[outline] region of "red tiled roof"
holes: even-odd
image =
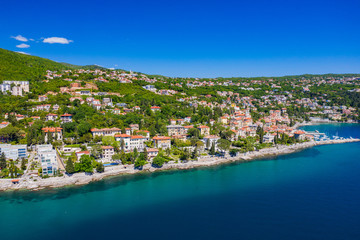
[[[171,140],[171,138],[170,137],[162,136],[156,136],[152,138],[154,139],[152,140]]]

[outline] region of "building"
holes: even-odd
[[[206,136],[210,135],[210,128],[208,126],[204,125],[200,126],[196,128],[199,129],[201,135]]]
[[[40,162],[41,163],[42,175],[48,175],[50,176],[55,174],[59,171],[56,153],[56,150],[54,150],[51,144],[46,144],[44,145],[38,145],[36,146],[37,152],[37,158]]]
[[[82,155],[86,155],[90,156],[90,152],[88,151],[80,151],[75,153],[77,158],[77,161],[79,161]]]
[[[143,136],[139,135],[133,135],[133,136],[126,134],[118,134],[116,135],[115,136],[115,140],[121,142],[123,141],[123,150],[126,151],[132,151],[136,148],[139,152],[143,152],[144,146],[145,148],[145,143],[147,140],[147,138]],[[121,145],[120,147],[122,147]]]
[[[0,124],[0,128],[4,128],[8,126],[10,123],[8,122],[1,122]]]
[[[66,113],[62,115],[61,114],[60,119],[62,123],[67,123],[72,122],[72,114],[70,114]]]
[[[91,134],[92,132],[93,137],[98,136],[114,136],[116,134],[121,132],[121,129],[117,128],[107,128],[99,129],[93,128],[95,129],[91,129]]]
[[[39,103],[40,102],[47,101],[48,99],[48,97],[44,95],[39,95],[38,98]]]
[[[170,137],[162,136],[155,136],[154,138],[153,136],[154,147],[159,148],[167,149],[165,148],[171,148],[171,139]]]
[[[46,115],[45,120],[48,121],[56,121],[57,117],[57,114],[50,113]]]
[[[168,132],[168,136],[182,135],[185,134],[185,130],[184,126],[178,125],[168,125],[167,128]]]
[[[13,96],[23,96],[23,92],[21,87],[19,86],[15,86],[11,89],[13,90],[11,91]]]
[[[267,134],[263,136],[263,142],[266,143],[273,143],[274,141],[274,140],[276,133],[275,134],[275,135],[268,133]]]
[[[295,139],[300,140],[300,141],[305,140],[306,135],[304,131],[300,130],[298,130],[294,132],[294,135]]]
[[[0,144],[0,154],[4,153],[6,158],[9,159],[15,160],[17,159],[26,158],[27,156],[27,149],[26,145],[18,145],[4,144]]]
[[[29,92],[29,81],[11,81],[7,80],[2,82],[4,83],[2,84],[10,84],[8,85],[14,84],[14,85],[19,87],[23,90],[21,91],[28,92]]]
[[[158,106],[152,106],[151,109],[153,112],[156,112],[161,110],[162,109]]]
[[[158,149],[154,148],[148,148],[147,150],[147,154],[148,160],[149,160],[157,156],[159,151]]]
[[[205,136],[203,139],[205,146],[208,146],[209,148],[214,144],[216,150],[217,142],[217,141],[221,138],[215,135],[207,135],[209,136]]]
[[[0,91],[4,93],[10,92],[12,95],[17,96],[22,96],[23,94],[23,92],[29,92],[29,82],[27,81],[3,81],[2,85],[1,83],[0,86]]]
[[[58,127],[44,127],[46,128],[42,128],[42,130],[45,134],[45,142],[49,141],[48,140],[48,138],[51,134],[53,140],[58,140],[62,141],[63,137],[62,139],[62,128]]]
[[[102,149],[102,156],[103,160],[107,161],[111,161],[112,159],[113,154],[114,156],[114,147],[110,146],[103,146],[101,147]]]

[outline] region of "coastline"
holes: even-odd
[[[292,145],[280,145],[273,147],[236,155],[235,157],[205,157],[195,161],[191,161],[184,163],[170,163],[164,164],[162,168],[155,168],[148,164],[144,166],[142,170],[134,169],[133,165],[124,166],[122,165],[114,166],[105,168],[105,172],[88,175],[84,173],[76,173],[70,176],[66,175],[60,177],[56,177],[43,179],[39,178],[33,179],[29,177],[25,178],[20,178],[18,184],[12,183],[12,179],[0,179],[0,191],[13,190],[40,190],[46,188],[56,188],[74,185],[84,185],[94,181],[98,181],[107,177],[130,174],[135,174],[143,172],[149,172],[162,171],[174,169],[182,170],[203,167],[208,167],[228,163],[240,161],[245,161],[245,162],[258,160],[270,156],[275,156],[293,153],[299,151],[316,146],[321,145],[338,144],[354,142],[360,142],[360,139],[344,139],[340,140],[329,140],[316,142],[314,141],[294,144]]]
[[[308,122],[297,122],[293,127],[294,129],[298,129],[300,127],[305,126],[309,126],[325,124],[359,124],[359,122],[354,121],[344,122],[340,122],[329,120],[312,120]]]

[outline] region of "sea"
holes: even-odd
[[[10,191],[0,193],[0,240],[37,239],[157,239],[254,239],[279,240],[283,239],[360,240],[360,143],[346,143],[342,144],[317,146],[295,153],[243,163],[239,162],[225,165],[188,170],[181,170],[112,177],[83,186],[72,186],[56,189],[46,189],[38,191]],[[330,136],[349,137],[360,137],[360,124],[327,124],[302,127],[306,130],[324,132]]]

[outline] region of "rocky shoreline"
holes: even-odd
[[[345,139],[341,140],[331,140],[316,142],[314,141],[289,145],[281,145],[256,151],[240,154],[234,157],[226,156],[228,157],[207,157],[201,158],[197,161],[191,161],[184,163],[167,163],[161,168],[155,168],[148,164],[141,170],[134,169],[133,165],[124,166],[122,165],[114,166],[105,168],[105,172],[88,175],[84,173],[77,173],[70,176],[66,175],[60,177],[56,177],[44,179],[37,177],[32,177],[20,178],[18,183],[14,184],[11,179],[0,179],[0,191],[25,189],[30,190],[38,190],[46,188],[55,188],[74,185],[83,185],[94,181],[98,181],[106,177],[129,174],[134,174],[142,172],[151,172],[168,170],[173,169],[189,169],[201,167],[207,167],[227,163],[239,161],[251,161],[271,156],[275,156],[287,154],[303,150],[314,146],[332,144],[337,144],[353,142],[359,142],[360,139]]]

